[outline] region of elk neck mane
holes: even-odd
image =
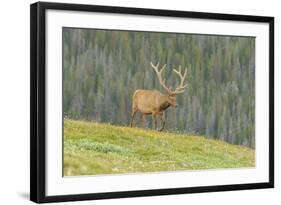
[[[159,92],[161,96],[162,101],[161,99],[160,104],[160,110],[166,110],[169,106],[170,108],[170,104],[167,100],[168,96],[160,92]]]

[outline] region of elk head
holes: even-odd
[[[163,87],[167,94],[167,100],[170,105],[174,107],[177,107],[176,96],[179,94],[184,92],[188,84],[184,84],[184,81],[186,77],[187,71],[186,67],[184,73],[182,73],[181,68],[181,66],[179,66],[178,70],[174,69],[173,70],[179,77],[180,78],[180,82],[178,86],[177,86],[175,90],[172,90],[171,86],[169,89],[165,84],[165,79],[162,79],[162,73],[166,66],[166,64],[162,66],[162,67],[159,71],[159,61],[156,66],[151,62],[150,64],[156,73],[161,86]]]

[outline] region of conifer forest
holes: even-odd
[[[158,90],[165,94],[165,90],[161,86],[157,77],[150,63],[166,65],[163,75],[166,79],[165,83],[174,89],[178,86],[180,79],[172,69],[180,67],[187,68],[186,81],[188,85],[183,93],[177,95],[177,108],[169,107],[166,111],[166,125],[163,132],[189,133],[248,147],[255,148],[255,37],[210,35],[136,31],[125,31],[70,28],[64,27],[63,32],[63,104],[64,118],[107,123],[120,126],[128,126],[130,121],[132,106],[132,97],[136,89]],[[135,119],[135,126],[143,127],[139,112]],[[147,117],[148,126],[151,130],[152,124],[151,115]]]

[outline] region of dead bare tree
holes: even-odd
[[[154,129],[157,129],[157,115],[159,115],[161,120],[162,125],[159,131],[163,131],[165,124],[165,111],[168,107],[172,106],[173,107],[177,107],[176,96],[181,93],[183,93],[188,84],[183,84],[187,73],[187,68],[182,75],[181,69],[180,65],[178,70],[174,69],[173,70],[180,78],[180,83],[174,91],[173,91],[165,85],[165,79],[162,79],[162,73],[166,66],[166,63],[159,71],[159,61],[156,66],[152,62],[150,63],[156,74],[161,85],[167,93],[163,95],[160,91],[154,90],[145,90],[139,89],[134,92],[132,99],[132,110],[131,114],[130,127],[132,127],[133,122],[135,115],[138,111],[142,113],[142,117],[144,125],[146,126],[146,115],[152,115],[153,121],[153,125]]]

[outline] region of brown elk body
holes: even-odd
[[[160,131],[164,130],[165,122],[165,110],[171,106],[173,107],[177,107],[176,98],[177,95],[184,92],[184,88],[188,85],[183,85],[186,76],[186,72],[182,75],[180,67],[178,71],[174,69],[174,70],[179,76],[181,80],[180,85],[173,91],[165,85],[165,80],[162,80],[161,74],[164,69],[166,65],[164,65],[160,71],[158,70],[159,62],[156,66],[151,63],[151,65],[155,71],[157,75],[158,79],[160,83],[167,93],[168,94],[164,94],[156,90],[143,90],[139,89],[134,92],[132,100],[132,108],[130,125],[132,128],[132,125],[135,115],[138,111],[142,113],[143,122],[146,127],[146,115],[152,115],[154,128],[157,129],[157,117],[159,114],[161,121],[162,125]]]

